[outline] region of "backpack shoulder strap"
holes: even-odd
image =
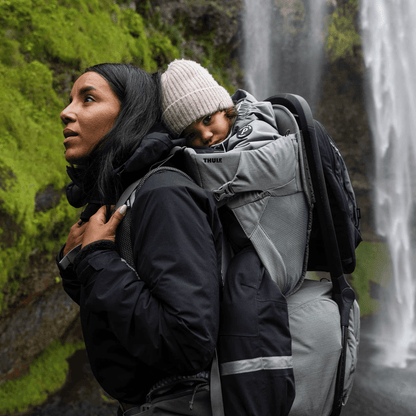
[[[280,104],[272,104],[275,115],[276,120],[279,133],[284,136],[290,134],[299,133],[299,127],[293,114],[284,106]]]
[[[130,209],[128,209],[124,217],[116,231],[116,244],[117,250],[122,258],[134,269],[134,259],[131,241],[131,216]],[[152,175],[166,171],[176,172],[186,177],[190,180],[193,181],[186,173],[176,168],[168,166],[160,166],[151,170],[144,176],[130,185],[123,193],[117,202],[114,210],[125,204],[130,208],[131,208],[134,203],[136,193]]]
[[[168,170],[177,172],[185,176],[192,181],[194,181],[186,173],[179,169],[165,165],[175,154],[177,152],[183,149],[183,148],[179,146],[175,146],[171,151],[169,156],[165,159],[157,164],[153,165],[147,174],[141,178],[137,180],[127,187],[117,202],[114,210],[116,210],[120,207],[127,202],[128,207],[132,205],[134,201],[134,191],[140,189],[148,178],[154,174],[159,172]],[[128,203],[128,202],[133,195],[133,200]]]

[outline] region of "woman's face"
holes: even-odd
[[[61,112],[60,116],[65,126],[63,133],[65,138],[63,142],[66,150],[65,157],[68,162],[75,164],[90,153],[103,136],[111,129],[115,122],[119,113],[121,107],[117,96],[111,89],[107,81],[100,74],[93,72],[86,72],[77,79],[73,86],[70,97],[70,104]]]

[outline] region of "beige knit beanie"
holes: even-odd
[[[169,131],[174,137],[178,137],[183,130],[197,120],[207,115],[230,108],[234,105],[232,100],[226,89],[220,86],[206,69],[194,61],[181,59],[182,60],[175,60],[169,65],[167,70],[161,75],[162,91],[162,119]]]

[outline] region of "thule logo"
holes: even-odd
[[[204,163],[222,163],[222,158],[203,158]]]

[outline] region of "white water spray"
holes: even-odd
[[[270,44],[271,32],[272,10],[272,0],[263,0],[260,6],[258,1],[252,0],[244,0],[244,5],[242,21],[243,33],[243,42],[244,44],[242,57],[243,65],[245,72],[245,79],[246,89],[258,99],[263,99],[271,95],[270,90],[271,48]]]
[[[242,43],[242,62],[245,75],[245,88],[257,98],[261,100],[277,93],[294,93],[303,96],[313,109],[316,105],[320,95],[324,54],[323,34],[324,26],[324,17],[327,5],[333,5],[333,0],[244,0],[244,6],[242,17],[243,38]]]
[[[369,112],[370,123],[374,144],[376,167],[375,193],[377,233],[385,239],[389,247],[393,268],[393,275],[385,307],[380,311],[379,322],[380,343],[384,348],[382,363],[391,366],[404,368],[410,359],[415,359],[416,335],[415,300],[416,296],[416,237],[415,233],[416,197],[416,43],[416,2],[412,0],[361,0],[361,22],[363,33],[364,54],[372,100]]]

